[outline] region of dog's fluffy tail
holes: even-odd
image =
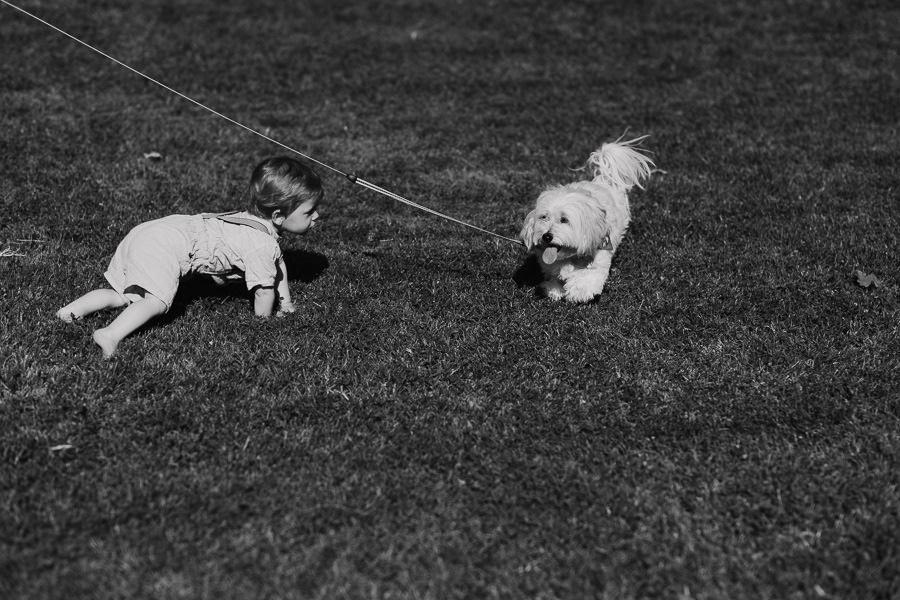
[[[635,185],[643,189],[641,181],[649,177],[655,164],[644,152],[639,146],[642,141],[649,136],[642,136],[625,142],[620,138],[614,142],[605,143],[590,155],[587,161],[587,166],[593,174],[594,182],[627,192]]]

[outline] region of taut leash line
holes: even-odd
[[[414,207],[425,212],[435,215],[450,221],[488,235],[520,245],[525,246],[522,241],[499,234],[479,227],[452,217],[411,201],[360,178],[354,176],[350,176],[351,180],[364,187],[400,202]]]
[[[491,236],[524,246],[523,242],[490,231],[465,222],[419,204],[367,181],[314,158],[267,135],[217,111],[173,88],[117,59],[47,21],[20,7],[6,0],[0,0],[0,2],[39,22],[122,67],[218,117],[294,154],[298,155],[311,162],[346,178],[350,181],[377,193],[384,195],[396,201]]]

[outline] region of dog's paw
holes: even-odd
[[[549,281],[542,284],[541,289],[545,297],[551,300],[556,301],[564,299],[566,295],[565,289],[559,282],[553,281]]]
[[[595,281],[588,278],[581,278],[577,279],[573,279],[567,282],[564,289],[566,299],[571,302],[578,303],[585,303],[589,302],[602,293],[602,284],[598,287]]]
[[[592,301],[597,295],[597,294],[582,292],[584,291],[574,291],[567,294],[566,298],[569,302],[578,303],[587,303]]]
[[[560,280],[565,281],[569,279],[576,271],[575,266],[570,263],[564,265],[560,267],[558,276]]]
[[[559,301],[565,298],[565,293],[563,290],[554,288],[546,292],[546,297],[553,301]]]

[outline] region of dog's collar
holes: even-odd
[[[603,240],[601,246],[597,248],[598,251],[605,250],[610,252],[614,251],[609,234]],[[559,246],[553,246],[560,250],[564,249]],[[551,246],[543,246],[539,248],[544,249]]]

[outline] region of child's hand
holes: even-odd
[[[293,303],[288,301],[289,302],[280,302],[278,310],[276,313],[276,317],[282,317],[289,313],[292,313],[296,311],[296,309]]]

